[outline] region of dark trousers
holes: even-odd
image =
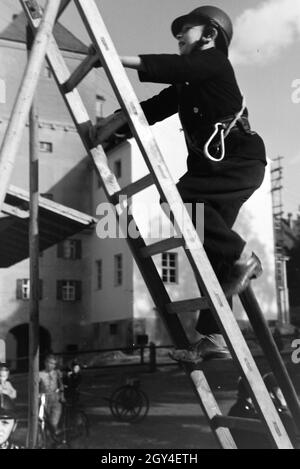
[[[265,166],[264,161],[239,158],[235,157],[211,165],[210,170],[195,174],[188,171],[178,182],[177,187],[184,202],[191,204],[204,203],[204,247],[213,268],[220,282],[228,277],[233,264],[240,256],[246,243],[232,228],[242,205],[260,186],[264,180]],[[202,334],[220,333],[219,326],[210,311],[206,310],[201,312],[195,329]],[[195,215],[197,209],[193,209],[193,222],[196,227]]]

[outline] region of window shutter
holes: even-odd
[[[42,300],[43,298],[43,281],[41,278],[39,281],[39,300]]]
[[[76,259],[81,259],[82,257],[82,242],[81,240],[77,240],[76,243]]]
[[[57,281],[57,300],[62,300],[62,293],[63,283],[65,282],[61,281]]]
[[[64,256],[64,243],[62,242],[58,244],[57,247],[57,257],[59,258],[63,258]]]
[[[22,288],[23,280],[19,279],[17,280],[16,291],[16,297],[17,299],[22,300]]]
[[[76,301],[81,301],[82,295],[82,282],[80,281],[75,281],[75,297]]]

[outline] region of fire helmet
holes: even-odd
[[[231,42],[233,34],[233,27],[232,22],[228,15],[224,11],[217,7],[211,6],[202,6],[195,9],[191,12],[185,15],[179,17],[174,20],[171,27],[172,32],[175,37],[181,31],[182,27],[185,23],[199,21],[199,24],[206,24],[210,25],[214,27],[218,30],[218,37],[216,41],[216,47],[221,50],[228,56],[228,48]]]

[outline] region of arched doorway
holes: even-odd
[[[14,343],[15,352],[15,356],[9,356],[9,353],[7,353],[7,359],[15,363],[15,369],[20,372],[24,372],[28,371],[29,340],[29,328],[28,324],[23,324],[13,328],[9,331],[10,339],[8,336],[8,343]],[[47,329],[40,327],[40,334],[39,338],[40,342],[40,352],[41,360],[51,349],[51,336]]]

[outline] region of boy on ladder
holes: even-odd
[[[140,81],[169,84],[161,93],[140,104],[150,125],[165,119],[178,112],[184,132],[188,150],[187,171],[180,179],[177,188],[184,202],[193,204],[204,203],[204,248],[228,299],[240,293],[248,286],[251,279],[256,278],[262,273],[262,266],[257,256],[248,249],[246,243],[232,228],[242,205],[261,185],[264,178],[266,159],[264,143],[260,136],[251,130],[244,98],[239,89],[232,66],[228,58],[228,50],[233,34],[232,22],[225,12],[214,6],[202,6],[174,20],[171,28],[179,47],[179,55],[171,54],[142,55],[135,57],[120,57],[124,66],[138,70]],[[187,350],[175,350],[171,357],[179,361],[198,363],[205,359],[231,357],[218,325],[210,311],[201,311],[196,328],[201,335],[200,341]],[[91,136],[95,145],[104,142],[112,123],[120,127],[127,121],[122,111],[104,120],[99,126],[94,127]],[[196,227],[196,220],[193,214],[193,221]]]

